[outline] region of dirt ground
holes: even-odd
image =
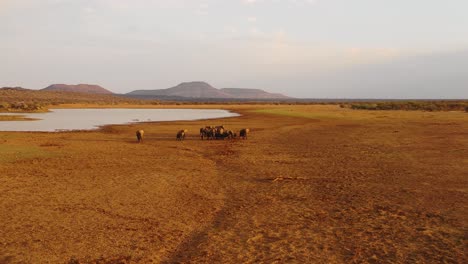
[[[310,263],[467,263],[468,177],[468,114],[460,112],[357,111],[331,106],[232,106],[223,107],[241,113],[240,117],[203,121],[145,123],[136,125],[109,126],[99,131],[48,133],[0,132],[0,263]],[[197,132],[201,126],[219,124],[235,130],[246,127],[252,129],[248,139],[201,141]],[[186,141],[175,141],[175,132],[185,128],[189,130]],[[144,142],[137,145],[135,135],[137,129],[145,129]]]

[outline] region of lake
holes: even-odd
[[[239,114],[230,112],[226,110],[200,109],[54,109],[50,112],[44,113],[0,113],[0,115],[24,115],[25,117],[39,119],[32,121],[0,121],[0,131],[30,131],[53,132],[68,130],[89,130],[98,129],[100,126],[112,124],[125,124],[141,122],[170,121],[212,119],[239,116]]]

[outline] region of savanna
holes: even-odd
[[[170,107],[219,108],[232,110],[242,115],[226,119],[110,125],[96,131],[77,131],[54,133],[0,132],[0,263],[434,263],[466,263],[468,136],[468,114],[464,112],[382,111],[355,110],[334,105],[198,105]],[[200,140],[199,128],[212,125],[221,125],[236,132],[244,128],[250,128],[248,139]],[[139,144],[134,133],[144,129],[144,140]],[[187,129],[184,140],[176,140],[176,132]]]

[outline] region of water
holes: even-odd
[[[124,124],[140,122],[169,121],[210,119],[237,116],[239,115],[225,110],[185,109],[55,109],[50,112],[44,113],[28,113],[24,114],[0,113],[0,115],[24,115],[29,118],[36,118],[41,120],[27,121],[0,121],[0,131],[36,131],[49,132],[69,130],[90,130],[97,129],[101,126],[111,124]]]

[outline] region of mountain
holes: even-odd
[[[77,92],[82,93],[101,94],[113,94],[112,92],[98,85],[80,84],[76,85],[58,84],[54,84],[40,90],[45,91],[56,91]]]
[[[207,83],[203,82],[185,82],[173,87],[165,89],[147,90],[136,90],[126,94],[129,95],[136,95],[159,96],[170,96],[200,98],[229,98],[232,96],[225,93],[213,87]]]
[[[142,97],[146,96],[151,97],[172,97],[195,98],[207,98],[230,99],[286,99],[290,97],[279,94],[268,93],[268,92],[258,89],[227,88],[222,89],[218,89],[205,82],[185,82],[173,87],[165,89],[147,90],[135,90],[125,95]]]
[[[236,88],[222,88],[221,91],[230,95],[236,98],[249,99],[249,98],[258,99],[287,99],[291,97],[276,93],[270,93],[260,89],[256,89]]]

